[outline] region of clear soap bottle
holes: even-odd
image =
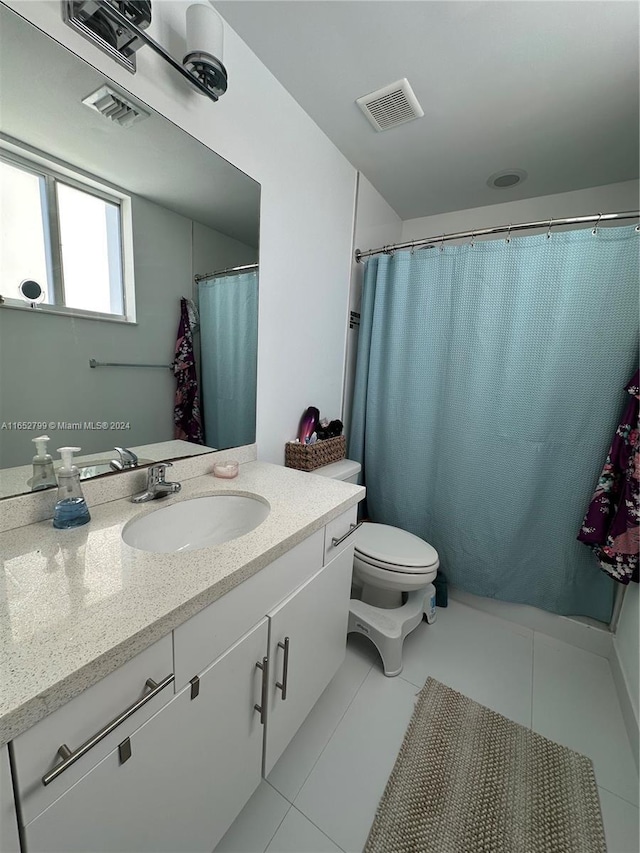
[[[53,527],[61,529],[74,528],[87,523],[90,519],[90,514],[81,487],[79,470],[73,463],[73,453],[81,451],[79,447],[64,447],[57,450],[61,454],[63,465],[58,471],[58,494],[53,517]]]
[[[47,451],[47,443],[50,438],[46,435],[32,439],[36,446],[36,454],[32,459],[33,471],[31,485],[31,491],[36,491],[48,488],[57,484],[51,455]]]

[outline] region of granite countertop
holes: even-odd
[[[88,525],[72,530],[56,530],[48,520],[0,534],[0,549],[3,571],[0,589],[0,745],[7,742],[130,659],[362,499],[365,491],[362,487],[266,463],[243,463],[236,479],[224,480],[207,475],[184,481],[179,495],[142,505],[123,499],[90,507],[92,518]],[[121,541],[122,526],[132,518],[189,498],[220,493],[257,495],[269,502],[269,517],[252,532],[224,544],[177,554],[160,554],[138,551]]]

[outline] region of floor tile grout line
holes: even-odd
[[[527,637],[533,634],[536,629],[534,629],[520,623],[466,603],[457,599],[452,597],[453,601],[476,614],[481,614],[484,616],[489,616],[493,623],[499,623],[498,626],[502,629],[518,635],[522,637]]]
[[[421,686],[416,684],[415,682],[404,676],[400,673],[399,675],[394,677],[399,678],[416,689],[419,692],[423,688],[426,683],[427,678],[432,677],[428,675],[425,679],[424,682]]]
[[[294,804],[312,772],[334,736],[337,729],[351,706],[355,700],[369,674],[373,668],[373,662],[366,672],[351,700],[347,705],[328,738],[309,771],[306,775],[293,800],[292,805]],[[302,814],[309,819],[300,809],[296,809]],[[272,785],[283,797],[280,791]],[[288,797],[284,798],[289,802]]]
[[[545,644],[553,646],[560,643],[563,646],[567,646],[578,651],[586,654],[593,655],[606,661],[611,661],[607,652],[598,651],[575,642],[555,636],[539,629],[531,629],[539,638]]]
[[[324,830],[320,827],[303,812],[298,808],[292,805],[292,808],[295,810],[301,815],[329,840],[343,853],[345,853],[344,849]]]
[[[366,675],[348,706],[342,716],[340,721],[318,757],[314,766],[309,773],[296,796],[296,801],[299,796],[305,784],[323,753],[329,745],[340,723],[357,697],[365,682],[370,675],[372,670],[375,670],[375,662],[369,669]],[[330,840],[343,853],[349,853],[343,849],[328,833],[314,822],[311,817],[304,812],[295,802],[291,805],[295,809]],[[406,681],[406,679],[401,679],[413,688],[417,687],[413,683]]]
[[[608,793],[620,800],[626,804],[631,806],[637,810],[640,810],[640,805],[630,801],[625,797],[616,792],[613,791],[606,787],[605,785],[599,784],[596,777],[596,786],[600,789],[604,790]]]
[[[270,782],[268,778],[262,777],[262,781],[263,781],[267,784],[281,797],[291,806],[293,805],[292,801]]]
[[[317,757],[301,785],[294,799],[294,804],[306,782],[326,749],[334,736],[340,724],[358,695],[370,673],[374,666],[373,662],[369,668],[368,668],[357,689],[341,715],[335,726],[333,728],[329,737]]]
[[[293,807],[286,798],[283,798],[289,805],[285,812],[285,813],[272,834],[262,852],[262,853],[266,853],[267,850],[285,819],[287,815]]]

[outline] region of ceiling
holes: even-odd
[[[82,99],[110,81],[92,67],[8,9],[0,6],[0,87],[2,94],[0,130],[5,134],[131,193],[136,194],[252,246],[258,246],[260,185],[168,120],[144,105],[151,116],[128,128],[121,127],[82,104]],[[37,57],[37,61],[25,61],[25,57]]]
[[[424,0],[385,2],[335,0],[274,2],[269,1],[213,2],[217,9],[355,167],[363,172],[403,220],[450,211],[561,192],[637,178],[639,109],[638,4],[632,0],[538,0],[531,2],[479,2]],[[425,113],[424,118],[377,134],[355,103],[356,98],[407,76]],[[497,190],[486,185],[490,175],[508,169],[525,170],[527,179],[515,187]]]

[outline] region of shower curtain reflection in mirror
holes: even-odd
[[[221,448],[250,444],[255,441],[255,419],[258,307],[258,269],[244,272],[219,275],[198,282],[200,326],[202,407],[204,417],[205,443],[211,447]]]

